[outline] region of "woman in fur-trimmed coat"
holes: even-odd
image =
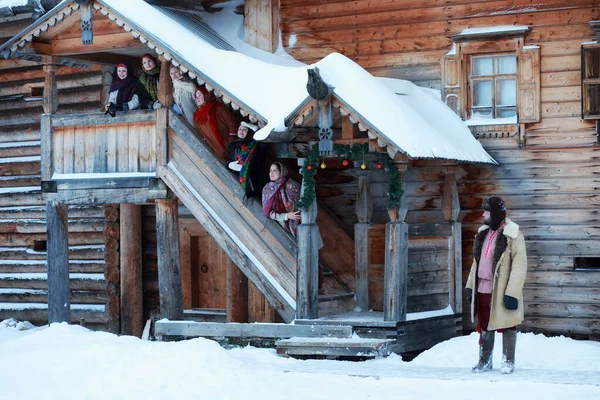
[[[516,342],[516,326],[524,320],[523,291],[527,269],[527,258],[524,237],[517,224],[505,217],[506,208],[502,199],[496,196],[485,200],[483,207],[485,211],[484,216],[486,225],[481,226],[475,238],[473,252],[474,258],[466,286],[468,300],[471,307],[471,318],[474,323],[477,314],[477,329],[480,333],[480,362],[473,368],[473,372],[485,372],[492,369],[492,359],[495,331],[503,333],[503,357],[502,373],[510,373],[514,372],[514,357]]]

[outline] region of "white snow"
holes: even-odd
[[[397,96],[354,62],[342,55],[333,53],[316,63],[325,81],[335,87],[334,95],[355,110],[363,120],[372,124],[374,130],[382,134],[400,150],[415,158],[442,158],[478,162],[494,162],[457,116],[444,104],[419,90],[414,85],[405,98]],[[307,66],[300,64],[296,67],[277,65],[234,52],[217,49],[141,0],[99,0],[121,15],[126,15],[129,20],[174,50],[176,58],[184,59],[211,80],[234,95],[238,101],[248,106],[266,119],[267,125],[256,133],[255,138],[264,139],[274,131],[285,131],[284,120],[309,98],[306,90]],[[219,26],[208,21],[215,30]],[[231,16],[223,11],[223,18]]]
[[[155,177],[157,173],[153,172],[116,172],[114,173],[70,173],[66,174],[62,173],[53,173],[52,179],[70,180],[91,179],[104,179],[127,178],[132,178],[139,177],[143,178],[148,177]]]
[[[0,143],[0,148],[7,148],[26,147],[33,147],[40,146],[41,141],[24,141],[22,142],[10,142]]]
[[[397,356],[363,362],[288,359],[277,356],[274,350],[248,347],[225,350],[215,342],[202,338],[177,342],[150,342],[131,337],[91,331],[77,325],[55,324],[49,327],[33,328],[26,323],[10,320],[0,323],[0,380],[4,383],[0,397],[10,399],[183,399],[275,399],[279,400],[386,399],[432,399],[461,400],[473,398],[522,400],[543,399],[600,399],[600,343],[567,339],[563,337],[547,338],[542,335],[518,334],[515,374],[501,376],[499,369],[501,358],[501,334],[497,335],[494,357],[494,371],[476,375],[470,372],[478,357],[477,334],[456,338],[442,343],[423,353],[411,362],[404,362]]]
[[[0,302],[0,310],[43,310],[48,308],[48,303],[16,303]],[[71,310],[86,310],[98,312],[105,312],[105,305],[91,304],[71,304],[70,307]],[[64,306],[66,307],[66,303]]]
[[[526,31],[530,28],[528,26],[508,25],[502,25],[500,26],[495,26],[475,28],[469,28],[465,29],[459,34],[460,36],[479,35],[489,33],[511,32],[520,31]]]
[[[0,273],[0,279],[9,280],[14,280],[18,279],[25,280],[47,280],[47,273]],[[70,273],[69,276],[70,279],[88,280],[103,281],[105,278],[104,274],[98,273]]]
[[[465,121],[467,126],[473,126],[496,125],[506,125],[517,124],[517,115],[512,117],[498,118],[479,118],[475,117]]]
[[[14,187],[0,188],[0,194],[21,193],[25,193],[40,192],[41,190],[40,186],[29,186],[27,187]]]
[[[0,159],[0,163],[9,163],[28,162],[41,161],[41,156],[20,156],[22,157],[1,158]]]

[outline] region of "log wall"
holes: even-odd
[[[589,271],[574,271],[574,257],[598,257],[598,189],[595,177],[600,167],[595,161],[600,153],[596,143],[594,123],[581,120],[581,43],[594,40],[594,33],[587,22],[600,19],[600,10],[597,0],[548,0],[533,6],[529,0],[494,1],[460,0],[327,1],[319,0],[282,0],[280,13],[283,44],[289,54],[306,63],[312,63],[332,52],[344,53],[374,75],[410,80],[418,85],[439,89],[441,82],[440,58],[452,47],[452,36],[467,28],[507,25],[526,25],[530,28],[525,37],[525,45],[539,45],[541,53],[541,123],[524,125],[526,146],[520,150],[516,137],[480,138],[482,145],[500,163],[499,167],[468,165],[459,166],[457,172],[461,209],[459,220],[463,221],[463,278],[465,282],[472,259],[472,241],[481,219],[481,205],[484,195],[498,195],[504,198],[510,210],[508,216],[520,224],[526,237],[529,271],[525,289],[526,320],[521,329],[559,334],[591,336],[600,334],[600,297],[597,284],[600,279],[600,265]],[[408,223],[439,221],[443,177],[440,167],[416,161],[408,169],[406,180],[409,203]],[[353,223],[352,213],[355,185],[351,178],[346,182],[321,183],[320,194],[332,209],[336,203],[347,228]],[[379,184],[375,176],[372,188],[374,195],[374,221],[383,218]],[[470,321],[465,307],[465,321]]]
[[[46,214],[40,188],[40,115],[43,111],[40,91],[44,84],[44,73],[41,65],[33,62],[11,59],[7,60],[1,59],[0,64],[0,320],[11,317],[28,320],[35,324],[47,324]],[[118,301],[113,284],[107,292],[107,282],[119,281],[115,274],[116,266],[112,253],[119,250],[112,246],[106,255],[104,234],[110,235],[114,230],[106,223],[104,207],[69,206],[69,260],[72,313],[72,321],[78,324],[83,317],[87,327],[118,332]],[[58,70],[60,108],[58,113],[99,111],[100,107],[100,68],[78,69],[62,66]],[[0,22],[0,33],[8,26]]]

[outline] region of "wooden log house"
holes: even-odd
[[[370,344],[373,355],[391,350],[401,352],[422,349],[460,333],[463,329],[462,280],[470,264],[469,245],[476,228],[482,196],[497,193],[474,178],[482,174],[488,183],[500,172],[483,164],[470,165],[461,160],[411,158],[409,154],[392,152],[394,164],[402,175],[406,191],[400,206],[389,211],[385,205],[388,176],[367,157],[368,171],[343,168],[340,158],[327,159],[327,168],[317,172],[318,211],[303,210],[303,222],[297,243],[274,224],[265,224],[259,204],[242,204],[243,193],[235,180],[181,118],[168,110],[131,112],[111,119],[98,113],[62,112],[58,75],[69,65],[85,66],[84,71],[106,71],[122,57],[139,57],[150,49],[163,57],[162,104],[170,104],[168,70],[169,61],[200,82],[206,82],[226,104],[263,127],[269,121],[237,98],[234,88],[222,86],[155,36],[112,7],[109,1],[64,3],[2,47],[11,61],[44,64],[43,114],[41,118],[41,186],[48,217],[58,222],[48,225],[49,256],[48,278],[52,295],[76,302],[72,286],[64,285],[72,267],[65,257],[72,242],[52,241],[73,227],[72,213],[75,208],[105,206],[105,247],[107,292],[104,306],[115,332],[139,335],[152,310],[175,322],[157,324],[156,331],[167,336],[251,336],[269,338],[318,335],[316,341],[327,335],[345,337],[353,333],[380,340]],[[333,5],[308,8],[282,0],[281,7],[266,7],[263,1],[248,0],[245,5],[246,41],[272,52],[280,26],[287,52],[303,61],[308,60],[299,52],[319,49],[321,45],[292,43],[297,38],[311,37],[312,22],[320,22],[320,11]],[[388,152],[393,144],[339,96],[330,99],[332,138],[338,144],[368,143],[371,151]],[[289,116],[287,134],[269,138],[279,157],[287,157],[292,167],[310,139],[316,139],[322,117],[317,100],[308,100]],[[478,126],[472,129],[483,143],[493,143],[490,153],[498,159],[494,145],[501,141],[504,154],[529,151],[525,134],[501,133],[498,141],[492,128]],[[365,65],[360,55],[339,49],[374,74],[414,80],[422,85],[435,87],[436,79],[416,79],[405,71],[420,69],[412,64],[388,74]],[[85,8],[92,18],[94,44],[81,46],[81,19]],[[582,322],[589,330],[571,330],[545,329],[547,321],[537,326],[528,320],[527,330],[593,335],[593,321]],[[310,239],[311,223],[319,227],[326,246],[317,254]],[[306,344],[283,340],[278,344],[282,353],[303,354]],[[538,289],[550,294],[551,278],[539,266]],[[319,262],[324,270],[323,292],[318,294],[316,280]],[[259,325],[198,323],[190,320],[225,322],[267,322]],[[445,315],[428,318],[415,313],[449,309]],[[50,320],[78,320],[79,316],[61,314],[63,307]],[[328,342],[328,355],[350,355]],[[459,85],[458,102],[449,101],[449,106],[467,105],[460,97],[467,88]],[[536,80],[520,83],[520,92],[536,87]],[[295,34],[296,25],[306,23],[306,35]],[[522,36],[503,40],[524,47]],[[438,57],[451,63],[450,47]],[[469,47],[455,37],[461,51]],[[348,312],[356,307],[373,313]],[[344,2],[337,2],[339,12],[344,14]],[[449,95],[457,91],[448,83]]]

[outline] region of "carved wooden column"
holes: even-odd
[[[49,114],[56,113],[59,104],[58,101],[58,96],[56,76],[59,61],[58,57],[52,56],[43,56],[43,60],[44,64],[43,68],[45,75],[43,98],[43,105],[44,113]]]
[[[356,306],[364,311],[368,311],[370,307],[369,300],[369,241],[368,234],[373,208],[370,190],[369,177],[369,171],[361,171],[358,172],[358,188],[356,204],[356,214],[359,222],[355,226],[355,292]]]
[[[452,232],[451,245],[452,251],[449,269],[449,303],[452,307],[455,313],[459,314],[462,313],[462,228],[461,224],[458,220],[460,212],[460,205],[456,177],[457,166],[453,165],[447,165],[443,167],[443,172],[445,176],[443,194],[442,209],[445,220],[449,221],[452,225]]]
[[[316,224],[317,209],[316,198],[310,206],[311,207],[301,209],[301,223],[297,228],[297,242],[298,246],[297,261],[297,273],[296,318],[301,319],[314,319],[318,318],[318,269],[319,259],[318,257],[320,233]],[[305,180],[303,180],[301,191],[301,198],[306,190]]]
[[[406,321],[407,299],[408,269],[408,226],[404,221],[408,210],[406,196],[406,191],[402,196],[400,206],[388,209],[390,220],[386,225],[385,271],[384,272],[384,321]],[[407,163],[397,163],[397,167],[402,177],[407,168]]]
[[[47,268],[48,290],[48,319],[49,323],[60,322],[71,322],[70,309],[69,261],[68,258],[68,214],[67,205],[54,201],[48,201],[46,211],[47,225],[46,223],[47,237]]]
[[[156,223],[158,258],[158,270],[160,305],[161,317],[171,320],[181,320],[183,317],[183,300],[181,279],[179,241],[178,203],[176,198],[172,199],[162,199],[156,200]]]
[[[121,277],[121,334],[130,335],[141,337],[144,326],[143,315],[142,265],[142,215],[141,206],[133,204],[122,204],[120,210],[121,210],[120,221],[120,230],[121,250],[120,255]]]

